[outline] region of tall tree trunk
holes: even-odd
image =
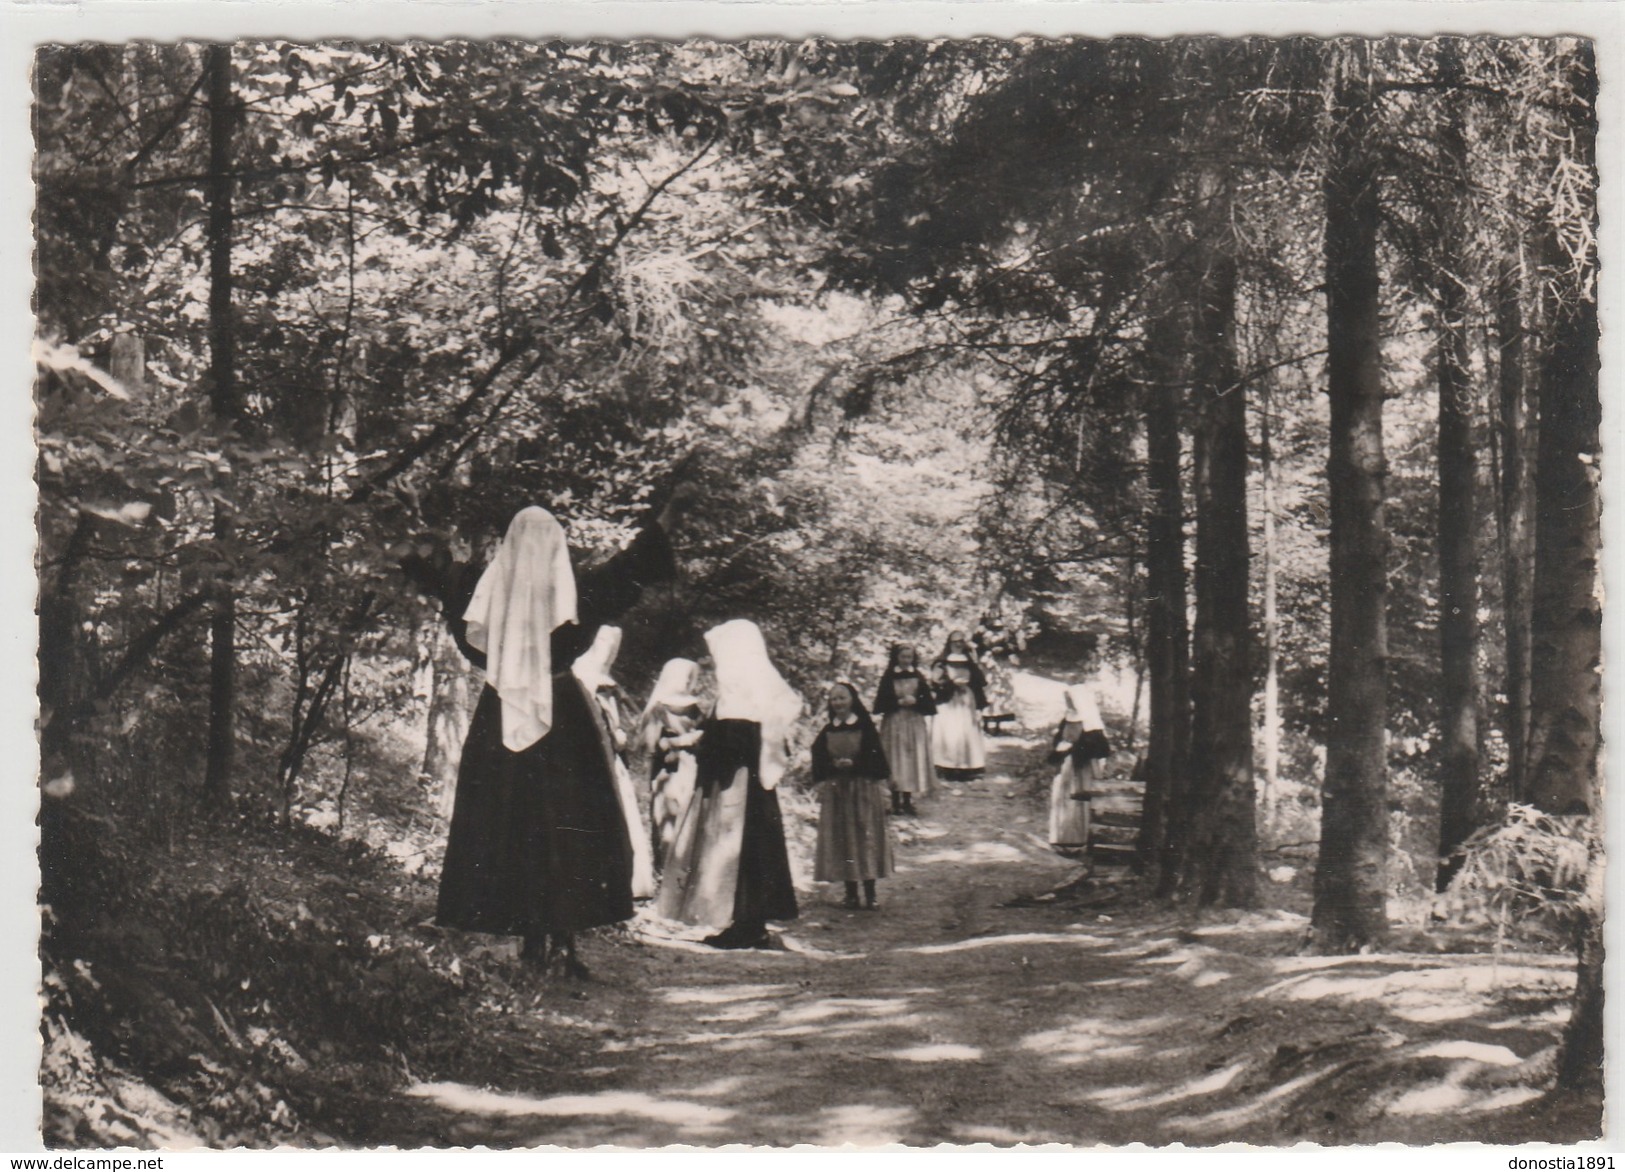
[[[1313,944],[1321,952],[1349,952],[1382,941],[1387,934],[1388,782],[1386,759],[1386,574],[1388,547],[1384,501],[1386,469],[1382,430],[1383,394],[1380,343],[1380,288],[1376,246],[1380,216],[1379,174],[1371,152],[1373,101],[1368,74],[1368,43],[1354,41],[1335,47],[1336,82],[1329,156],[1324,181],[1330,447],[1328,465],[1330,508],[1330,630],[1326,761],[1311,929]]]
[[[1598,581],[1600,542],[1600,338],[1598,306],[1593,293],[1596,265],[1594,253],[1575,260],[1563,246],[1555,208],[1551,232],[1544,244],[1552,294],[1548,348],[1541,361],[1539,443],[1535,476],[1536,551],[1532,619],[1532,696],[1528,791],[1534,804],[1550,813],[1590,815],[1596,843],[1577,932],[1577,991],[1558,1060],[1558,1079],[1564,1087],[1601,1092],[1604,1018],[1603,960],[1602,781],[1599,771],[1601,620]],[[1572,161],[1595,176],[1597,74],[1592,43],[1580,41],[1565,61],[1572,80],[1567,116],[1573,144]],[[1594,236],[1596,208],[1585,208],[1587,233]]]
[[[1528,801],[1532,585],[1534,569],[1534,529],[1532,511],[1531,455],[1537,426],[1529,402],[1520,264],[1512,257],[1502,262],[1496,283],[1496,332],[1498,343],[1498,397],[1501,459],[1500,492],[1501,568],[1505,640],[1505,733],[1508,755],[1506,792],[1515,801]]]
[[[1251,636],[1248,600],[1250,555],[1247,501],[1247,402],[1239,384],[1235,346],[1236,264],[1222,245],[1208,253],[1208,266],[1197,281],[1193,384],[1198,420],[1194,432],[1194,493],[1196,520],[1195,613],[1192,647],[1192,729],[1189,770],[1194,791],[1190,804],[1196,809],[1195,848],[1187,863],[1182,885],[1191,890],[1200,905],[1251,906],[1256,902],[1256,798],[1253,772]]]
[[[1553,813],[1578,813],[1591,809],[1599,752],[1601,613],[1597,592],[1600,533],[1600,424],[1598,307],[1587,278],[1594,272],[1595,258],[1585,260],[1590,272],[1577,273],[1554,227],[1543,245],[1550,281],[1549,343],[1541,359],[1538,455],[1534,474],[1536,547],[1532,617],[1530,768],[1528,792],[1535,806]],[[1596,74],[1590,46],[1584,42],[1571,64],[1577,80],[1569,116],[1576,146],[1576,162],[1590,169],[1594,159]]]
[[[231,70],[231,46],[211,45],[207,51],[209,127],[208,236],[210,270],[209,327],[211,358],[211,403],[217,427],[225,431],[240,415],[236,382],[235,335],[232,294],[233,160],[234,103]],[[222,558],[218,591],[211,623],[211,659],[205,793],[218,801],[228,795],[235,754],[235,711],[237,670],[235,649],[236,599],[225,561],[234,526],[229,508],[216,504],[214,519],[214,536]]]
[[[1276,500],[1272,418],[1273,404],[1266,388],[1261,409],[1260,466],[1262,489],[1262,574],[1265,669],[1262,724],[1264,781],[1261,802],[1267,822],[1279,799],[1280,713],[1279,686],[1279,631],[1277,569],[1279,557],[1276,533]]]
[[[1459,848],[1482,821],[1479,791],[1480,705],[1478,604],[1477,483],[1479,469],[1474,431],[1476,394],[1471,378],[1466,316],[1467,291],[1463,285],[1465,222],[1460,200],[1448,195],[1442,209],[1434,279],[1438,327],[1436,362],[1438,403],[1437,459],[1439,480],[1438,497],[1441,789],[1437,890],[1443,891],[1461,864]],[[1468,169],[1466,135],[1459,94],[1451,94],[1439,145],[1449,177],[1459,177],[1465,190]],[[1458,44],[1449,38],[1442,45],[1441,77],[1447,84],[1459,86],[1462,74]]]
[[[1189,658],[1180,421],[1182,398],[1181,339],[1184,332],[1180,316],[1171,312],[1155,323],[1149,345],[1152,379],[1146,395],[1147,477],[1151,503],[1147,524],[1146,658],[1149,689],[1145,796],[1138,856],[1155,877],[1159,894],[1168,894],[1177,880],[1189,817],[1185,797],[1190,726]]]
[[[1539,450],[1535,475],[1536,549],[1532,620],[1532,693],[1529,796],[1538,808],[1559,814],[1585,812],[1591,803],[1590,784],[1597,767],[1600,736],[1600,610],[1596,589],[1600,528],[1599,473],[1598,319],[1595,301],[1557,307],[1540,389]]]

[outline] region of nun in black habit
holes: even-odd
[[[675,497],[655,523],[644,528],[629,547],[595,569],[574,574],[562,528],[550,512],[537,506],[520,510],[488,567],[452,564],[438,572],[422,559],[409,559],[403,568],[440,597],[451,632],[463,652],[487,677],[465,741],[437,903],[436,923],[461,930],[523,936],[523,957],[532,963],[557,965],[570,976],[587,975],[575,952],[575,933],[632,917],[633,850],[593,700],[570,669],[593,642],[599,628],[635,606],[644,588],[673,579],[675,567],[667,535],[680,507]]]

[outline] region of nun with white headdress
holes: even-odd
[[[701,738],[700,727],[705,714],[696,690],[700,669],[696,661],[679,657],[665,663],[639,722],[649,756],[651,841],[657,868],[664,870],[679,822],[694,792],[696,764],[693,750]]]
[[[680,820],[661,883],[656,910],[665,918],[721,929],[704,942],[718,948],[770,947],[767,922],[794,919],[798,912],[776,789],[788,764],[788,739],[804,702],[772,665],[761,631],[749,620],[733,620],[707,631],[705,639],[714,667],[718,701],[696,747],[695,792]]]
[[[610,672],[618,655],[624,633],[619,626],[606,625],[600,627],[591,647],[575,661],[572,670],[589,696],[600,719],[599,727],[615,777],[617,794],[630,837],[633,860],[632,893],[635,900],[649,899],[656,893],[652,850],[625,758],[627,738],[622,722],[619,701],[619,686]]]
[[[1048,838],[1052,846],[1065,849],[1082,848],[1088,846],[1090,784],[1097,776],[1098,762],[1110,756],[1111,750],[1094,690],[1089,684],[1076,680],[1065,689],[1063,717],[1055,735],[1051,759],[1059,768],[1052,782]]]
[[[456,929],[524,937],[523,959],[583,978],[587,971],[576,955],[575,933],[628,919],[633,913],[633,848],[599,711],[570,668],[592,645],[599,629],[636,605],[643,589],[676,576],[668,535],[685,495],[681,490],[628,547],[596,569],[575,573],[562,527],[549,511],[535,506],[519,511],[486,568],[410,556],[401,566],[420,586],[440,597],[451,632],[464,654],[485,672],[485,682],[464,744],[438,898],[436,923]]]

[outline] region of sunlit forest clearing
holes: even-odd
[[[34,72],[45,1142],[53,1146],[480,1145],[1571,1142],[1600,1132],[1602,1044],[1596,73],[1591,45],[1571,38],[1306,40],[62,45],[40,50]],[[586,980],[527,966],[517,939],[437,925],[436,891],[480,674],[460,652],[424,574],[489,558],[518,509],[541,504],[561,521],[579,575],[669,519],[676,575],[626,613],[613,678],[644,818],[653,767],[638,719],[667,660],[705,658],[707,631],[749,618],[805,704],[778,799],[801,912],[763,949],[721,951],[652,912],[583,935]],[[872,914],[812,878],[818,815],[809,754],[833,682],[871,698],[897,642],[931,660],[951,631],[974,631],[988,676],[986,776],[944,782],[888,823],[897,863]],[[1088,846],[1056,848],[1045,828],[1065,693],[1087,665],[1106,723]]]

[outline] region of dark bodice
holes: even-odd
[[[877,714],[884,715],[907,709],[924,716],[934,715],[936,708],[935,699],[929,682],[923,674],[917,670],[888,671],[881,680],[872,710]],[[909,691],[913,693],[914,705],[902,705],[899,699]]]
[[[761,725],[754,721],[712,718],[704,724],[700,741],[695,749],[696,769],[696,786],[703,790],[724,789],[731,785],[739,769],[747,769],[752,783],[758,780],[761,750]]]
[[[871,721],[863,720],[852,726],[825,725],[812,745],[812,776],[816,782],[842,777],[859,777],[882,781],[891,775],[878,732]],[[837,759],[853,760],[854,765],[846,770],[834,765]]]

